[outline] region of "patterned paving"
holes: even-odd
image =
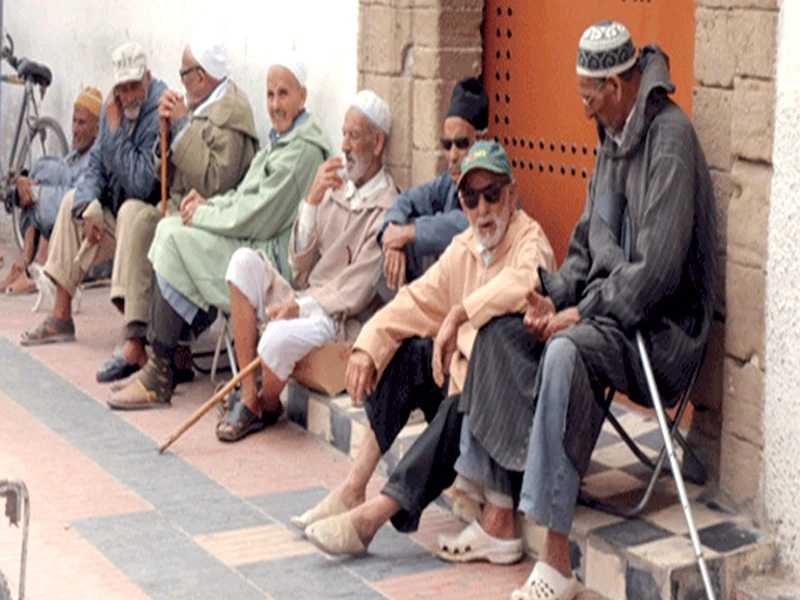
[[[214,416],[205,417],[164,455],[156,454],[156,444],[178,425],[214,390],[206,377],[182,388],[168,411],[116,414],[105,407],[107,389],[94,382],[94,371],[116,344],[118,317],[108,307],[106,289],[85,292],[82,313],[77,316],[78,342],[69,345],[22,349],[15,343],[19,332],[43,318],[29,312],[30,298],[3,299],[0,325],[0,474],[15,474],[27,482],[33,498],[27,598],[65,598],[506,598],[531,570],[530,561],[509,567],[482,565],[456,566],[439,561],[432,553],[438,533],[453,533],[464,527],[445,510],[446,498],[425,513],[419,533],[407,537],[385,526],[370,547],[370,555],[356,559],[332,559],[311,546],[289,523],[289,517],[310,507],[344,476],[364,433],[364,415],[343,398],[325,400],[294,385],[288,392],[288,414],[310,431],[288,422],[234,445],[219,444],[213,437]],[[641,520],[627,521],[580,507],[573,532],[572,557],[582,580],[608,598],[689,598],[698,591],[696,569],[681,512],[667,479],[660,482],[656,499]],[[710,505],[694,502],[694,512],[716,582],[727,589],[735,568],[745,568],[751,555],[766,561],[772,551],[752,528]],[[635,488],[642,473],[612,435],[604,432],[585,485],[603,497],[614,497]],[[0,566],[15,590],[19,557],[19,532],[0,523]],[[620,415],[636,435],[652,446],[654,422],[634,413]],[[408,426],[385,461],[384,471],[391,468],[425,425]],[[532,548],[537,549],[542,531],[528,526],[525,532]],[[368,490],[374,495],[383,483],[378,477]],[[702,490],[691,487],[695,499]],[[582,598],[598,597],[585,591]]]
[[[684,514],[672,478],[667,474],[661,476],[645,509],[638,519],[629,520],[583,507],[578,507],[571,542],[573,564],[580,578],[589,589],[602,591],[605,596],[616,599],[663,598],[692,598],[703,590]],[[704,555],[719,593],[730,588],[730,582],[745,565],[754,565],[773,551],[770,543],[748,523],[707,500],[703,487],[686,483],[695,522],[698,529]],[[588,472],[582,484],[582,491],[609,503],[624,507],[635,505],[640,499],[650,472],[629,450],[610,423],[605,423]],[[340,442],[360,435],[365,423],[364,410],[352,408],[346,398],[329,399],[295,384],[290,387],[288,397],[290,417],[304,423],[309,429],[345,453],[353,454],[353,446]],[[628,433],[651,460],[657,457],[663,443],[655,417],[621,405],[614,405],[612,411]],[[405,429],[385,459],[384,469],[390,471],[423,428],[425,424],[416,424]],[[535,552],[540,548],[544,533],[541,528],[523,522],[529,547]],[[441,498],[440,504],[447,506],[447,498]],[[682,450],[678,447],[677,456],[682,459]],[[350,425],[341,425],[346,416]]]

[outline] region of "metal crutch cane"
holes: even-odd
[[[690,535],[691,540],[708,600],[716,600],[705,560],[685,487],[682,473],[676,457],[671,435],[664,410],[641,333],[637,331],[635,335],[638,348],[648,386],[656,413],[675,482]]]

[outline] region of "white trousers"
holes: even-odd
[[[280,380],[286,381],[292,373],[297,362],[311,351],[334,339],[336,332],[335,324],[328,315],[301,316],[297,318],[269,321],[258,343],[258,353],[265,364]],[[234,254],[229,264],[226,274],[226,281],[240,290],[254,309],[259,327],[265,322],[265,308],[294,298],[294,292],[289,284],[277,271],[263,253],[247,248],[240,248]]]

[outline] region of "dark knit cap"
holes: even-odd
[[[471,77],[457,83],[454,87],[450,104],[446,117],[458,116],[470,123],[476,130],[481,131],[488,127],[489,103],[482,84],[477,78]]]

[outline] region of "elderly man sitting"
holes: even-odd
[[[239,364],[248,364],[256,356],[256,323],[269,319],[258,345],[258,352],[262,359],[262,389],[259,397],[254,373],[242,381],[241,393],[230,398],[227,415],[218,425],[216,433],[221,441],[235,441],[276,421],[281,413],[280,393],[298,361],[310,351],[335,338],[353,341],[362,325],[377,309],[377,296],[372,284],[380,264],[380,251],[375,238],[384,214],[397,194],[397,187],[383,167],[383,155],[390,129],[391,117],[387,104],[372,91],[365,90],[358,93],[344,117],[342,149],[343,158],[331,158],[320,166],[294,226],[289,248],[289,259],[295,283],[300,289],[296,293],[260,251],[237,249],[229,266],[226,278],[230,287],[232,324]]]
[[[256,154],[243,180],[235,190],[207,199],[194,190],[182,199],[180,216],[169,216],[159,222],[149,254],[156,274],[156,284],[153,289],[148,338],[154,351],[142,371],[126,386],[113,392],[107,404],[115,409],[148,409],[169,406],[173,388],[173,358],[183,331],[190,326],[195,332],[202,331],[211,321],[211,306],[229,311],[229,294],[225,279],[225,271],[235,251],[241,247],[258,248],[284,277],[290,278],[288,262],[288,244],[298,205],[308,189],[318,167],[329,155],[328,145],[321,130],[305,110],[306,91],[304,66],[294,56],[269,66],[266,83],[268,111],[273,127],[270,133],[270,147]]]
[[[170,214],[178,212],[182,198],[193,192],[208,197],[224,193],[236,186],[246,172],[258,148],[258,140],[251,107],[246,95],[228,78],[227,51],[223,44],[207,33],[199,32],[194,34],[183,52],[180,73],[187,97],[172,90],[164,91],[159,101],[159,116],[170,124],[169,161],[171,179],[168,208]],[[120,287],[112,292],[112,300],[124,313],[124,344],[98,371],[96,377],[99,382],[110,382],[128,377],[146,363],[147,357],[144,346],[149,315],[153,270],[147,255],[161,214],[160,210],[150,204],[135,200],[127,202],[121,211],[132,224],[129,238],[119,241],[129,248],[127,276]],[[161,159],[159,143],[154,154],[155,172],[159,171]]]
[[[371,428],[364,437],[355,463],[346,480],[319,504],[292,522],[305,529],[308,537],[325,550],[335,554],[364,552],[378,527],[390,517],[401,512],[406,531],[415,528],[425,503],[407,495],[405,481],[409,478],[421,483],[416,473],[397,467],[380,495],[381,515],[369,522],[359,517],[359,506],[364,502],[366,485],[381,455],[387,451],[407,420],[411,410],[419,406],[431,422],[425,433],[435,443],[421,447],[418,439],[409,451],[427,468],[424,479],[446,484],[454,478],[451,465],[426,452],[437,447],[438,436],[448,434],[439,414],[448,414],[462,391],[476,331],[498,315],[525,310],[525,294],[535,286],[537,269],[554,267],[553,251],[541,227],[517,207],[518,199],[507,154],[497,142],[479,141],[472,147],[463,162],[458,183],[460,202],[472,228],[456,237],[440,258],[423,276],[400,290],[395,298],[365,325],[355,344],[347,371],[347,389],[355,403],[360,403],[364,393],[375,388],[364,403]],[[457,446],[458,430],[453,437],[440,443]],[[449,373],[449,397],[445,400],[445,377]]]
[[[45,263],[48,254],[47,247],[61,203],[67,191],[74,187],[87,168],[90,149],[98,134],[100,117],[103,100],[101,92],[94,87],[87,87],[77,97],[73,107],[72,130],[72,150],[63,158],[52,156],[44,156],[34,164],[28,176],[19,176],[16,181],[16,200],[22,211],[21,228],[24,234],[23,255],[13,265],[7,277],[0,286],[0,291],[9,294],[22,294],[35,291],[36,285],[27,272],[27,268],[37,255],[40,263]]]
[[[603,394],[609,386],[646,403],[649,396],[635,338],[637,330],[646,341],[659,389],[666,401],[674,401],[687,384],[702,357],[713,317],[716,264],[715,208],[710,176],[698,139],[686,114],[668,98],[673,89],[666,56],[655,46],[646,46],[637,54],[627,29],[620,23],[604,21],[589,27],[580,39],[577,67],[578,84],[587,117],[597,120],[600,140],[584,212],[572,234],[567,257],[558,272],[540,271],[541,294],[531,293],[525,319],[507,318],[487,326],[478,336],[473,359],[470,412],[463,425],[458,472],[474,493],[488,501],[482,517],[454,539],[442,538],[440,556],[454,560],[486,558],[489,549],[513,537],[513,509],[507,506],[513,489],[508,471],[523,472],[519,510],[548,529],[542,551],[528,581],[511,596],[515,600],[572,600],[577,588],[570,561],[568,538],[580,485],[604,419]]]
[[[117,239],[127,239],[132,223],[124,218],[121,208],[132,198],[152,204],[159,202],[158,183],[150,165],[150,154],[159,134],[157,100],[166,88],[165,84],[151,76],[143,48],[138,43],[128,42],[113,51],[114,87],[106,100],[100,122],[100,133],[90,152],[87,170],[73,191],[66,194],[59,210],[51,241],[51,251],[43,271],[57,284],[54,311],[37,327],[22,334],[20,344],[29,345],[75,340],[75,329],[71,309],[71,300],[85,270],[114,256],[111,293],[112,299],[125,280],[130,249],[126,243],[116,244]],[[82,228],[75,224],[75,219],[82,220]]]
[[[460,175],[461,162],[474,142],[481,136],[488,125],[488,100],[480,80],[470,77],[455,85],[442,129],[441,146],[449,169],[434,179],[401,193],[387,213],[378,238],[384,254],[384,276],[387,287],[392,291],[420,276],[439,256],[450,243],[453,237],[468,227],[468,222],[461,209],[456,190],[456,182]]]

